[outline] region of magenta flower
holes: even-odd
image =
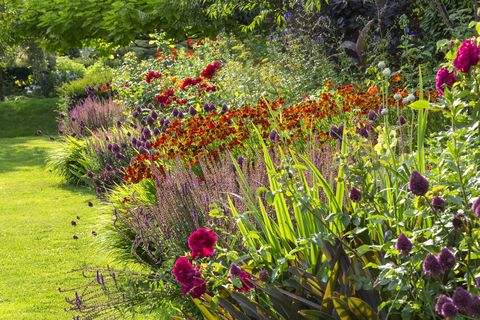
[[[212,230],[208,230],[204,228],[200,228],[189,236],[188,243],[189,248],[192,250],[192,258],[194,259],[199,256],[202,257],[208,256],[212,256],[214,252],[214,248],[216,241],[217,243],[217,238]]]
[[[477,65],[479,59],[479,55],[480,51],[476,44],[471,40],[469,39],[464,41],[458,50],[456,57],[453,63],[454,67],[458,70],[465,73],[469,73],[471,67]]]
[[[243,270],[239,267],[235,265],[232,265],[230,272],[231,276],[239,279],[242,285],[241,287],[234,286],[235,289],[240,292],[247,292],[251,290],[254,286],[253,279],[251,275],[247,272]]]
[[[198,270],[190,263],[186,257],[179,257],[176,261],[172,271],[174,275],[176,280],[182,285],[182,293],[185,294],[189,293],[193,298],[199,298],[202,294],[206,292],[206,285],[205,281]]]
[[[436,76],[436,87],[439,97],[443,96],[445,85],[450,86],[452,86],[457,80],[456,76],[454,72],[449,72],[447,68],[440,68],[437,73]]]

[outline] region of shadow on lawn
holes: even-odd
[[[34,142],[38,141],[38,138],[28,137],[24,137],[20,138],[6,138],[0,139],[0,173],[12,172],[27,169],[33,167],[45,167],[47,155],[48,155],[49,149],[38,145]],[[30,143],[33,139],[34,143]]]

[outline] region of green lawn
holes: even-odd
[[[52,135],[57,133],[57,125],[55,119],[57,115],[56,106],[58,99],[54,98],[49,99],[41,98],[22,98],[16,101],[0,102],[0,137],[34,136],[38,130],[42,130],[46,135]]]
[[[69,271],[86,266],[107,265],[106,258],[96,250],[99,246],[91,232],[97,230],[97,221],[102,213],[92,193],[87,190],[67,185],[59,178],[45,168],[45,160],[48,153],[57,143],[48,140],[48,136],[34,137],[30,136],[39,128],[52,134],[55,129],[55,99],[28,99],[18,103],[0,103],[0,296],[0,319],[30,320],[41,319],[71,319],[71,315],[62,310],[68,305],[64,302],[64,293],[59,293],[58,288],[73,288],[86,282],[79,273]],[[92,208],[87,206],[88,200],[93,200],[96,205]],[[77,226],[73,227],[70,222],[78,217]],[[78,236],[78,240],[73,239],[74,234]],[[14,138],[6,137],[21,136]]]

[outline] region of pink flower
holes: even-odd
[[[471,67],[477,65],[479,58],[480,49],[477,46],[472,40],[465,40],[457,51],[457,55],[453,63],[454,67],[458,70],[465,73],[469,73]]]
[[[201,228],[191,234],[188,240],[188,245],[192,252],[192,258],[194,259],[198,256],[203,257],[208,256],[212,256],[214,252],[214,247],[217,240],[216,236],[212,230],[208,230],[204,228]]]
[[[451,86],[452,85],[457,81],[456,76],[454,72],[449,72],[447,68],[440,68],[437,73],[436,76],[436,88],[439,96],[443,96],[443,93],[445,85]]]

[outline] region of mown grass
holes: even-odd
[[[67,185],[59,178],[45,168],[46,156],[56,143],[48,140],[48,136],[34,137],[35,132],[40,129],[47,134],[52,134],[56,131],[55,114],[55,99],[26,99],[16,102],[0,103],[0,302],[0,319],[30,320],[41,319],[68,319],[72,317],[63,310],[67,305],[64,300],[65,293],[58,292],[58,288],[74,288],[85,283],[80,272],[69,272],[86,266],[107,265],[105,256],[98,253],[97,244],[91,230],[96,230],[99,216],[106,213],[99,210],[93,194],[87,190]],[[96,205],[92,208],[86,204],[92,199]],[[77,220],[77,227],[71,225],[71,220]],[[78,240],[73,239],[74,234],[78,236]]]
[[[15,101],[8,101],[0,103],[0,138],[27,136],[34,136],[38,130],[42,130],[43,133],[47,135],[52,135],[57,133],[57,125],[55,119],[57,115],[56,106],[58,99],[54,98],[21,98]]]
[[[0,269],[2,273],[0,280],[0,319],[69,319],[63,309],[66,305],[63,299],[64,294],[59,292],[58,288],[73,288],[86,282],[79,272],[69,274],[69,271],[89,265],[106,265],[107,261],[96,251],[92,231],[97,229],[96,223],[100,213],[98,209],[88,207],[87,202],[94,199],[94,195],[84,189],[65,185],[62,179],[45,170],[45,155],[56,144],[43,137],[21,137],[0,140]],[[77,226],[70,225],[72,220],[77,220]],[[80,239],[74,240],[73,235],[77,235]]]

